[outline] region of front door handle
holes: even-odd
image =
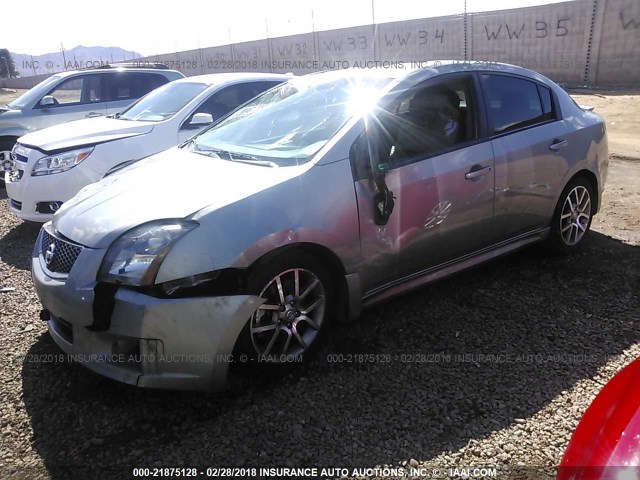
[[[568,145],[568,144],[567,140],[564,140],[554,139],[553,143],[549,146],[549,149],[553,151],[557,151],[564,147]]]
[[[493,167],[489,166],[483,167],[479,166],[474,166],[470,171],[465,174],[465,178],[469,180],[471,180],[487,174],[491,172]]]
[[[86,113],[85,118],[91,118],[95,117],[102,116],[102,113],[98,112],[91,112],[87,114]]]

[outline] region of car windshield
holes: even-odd
[[[197,153],[219,157],[224,159],[268,166],[290,166],[307,162],[352,118],[363,114],[373,106],[383,91],[383,87],[391,82],[391,78],[378,76],[347,78],[331,78],[312,75],[293,79],[266,92],[233,113],[214,127],[193,138],[186,147]]]
[[[45,95],[48,93],[52,86],[58,82],[62,77],[58,75],[54,75],[49,77],[38,84],[7,105],[13,109],[20,109],[31,106],[41,99]]]
[[[171,118],[194,98],[208,87],[207,84],[191,82],[171,82],[155,89],[115,117],[124,120],[133,120],[155,122],[159,122]]]

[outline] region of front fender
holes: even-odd
[[[345,159],[331,164],[314,166],[296,177],[214,211],[208,212],[201,217],[193,216],[201,225],[181,239],[172,249],[163,262],[156,279],[156,284],[226,268],[247,268],[264,255],[280,247],[301,243],[309,243],[322,246],[334,252],[341,261],[347,272],[353,271],[359,260],[360,254],[359,226],[355,193],[349,161]]]
[[[0,140],[3,137],[15,137],[16,139],[34,130],[35,129],[30,129],[23,125],[20,125],[19,121],[21,113],[20,111],[11,110],[0,113]]]
[[[21,137],[31,132],[27,130],[19,127],[13,127],[1,128],[0,126],[0,139],[3,139],[3,137],[10,137],[17,140]]]

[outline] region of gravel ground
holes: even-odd
[[[425,288],[363,314],[356,323],[335,328],[316,361],[303,370],[283,378],[242,378],[224,395],[140,390],[101,377],[76,364],[54,360],[60,352],[38,319],[39,305],[29,275],[29,256],[38,228],[12,218],[4,201],[0,202],[0,283],[16,287],[16,292],[0,294],[0,479],[131,478],[130,466],[328,466],[332,467],[425,466],[431,468],[496,465],[499,478],[552,478],[574,428],[594,396],[617,371],[640,355],[640,247],[637,197],[640,162],[613,160],[602,212],[581,252],[571,257],[555,257],[535,246]],[[349,355],[376,354],[377,361],[364,363]],[[91,466],[105,470],[83,471],[77,468]],[[342,354],[345,362],[329,361]],[[508,469],[519,471],[518,475],[505,475]]]

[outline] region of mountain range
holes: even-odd
[[[77,47],[67,50],[39,55],[33,55],[15,53],[11,53],[15,65],[16,71],[20,73],[21,77],[62,71],[96,67],[109,63],[113,63],[133,60],[143,56],[139,53],[122,49],[118,47],[106,47],[96,46],[92,47],[78,46]]]

